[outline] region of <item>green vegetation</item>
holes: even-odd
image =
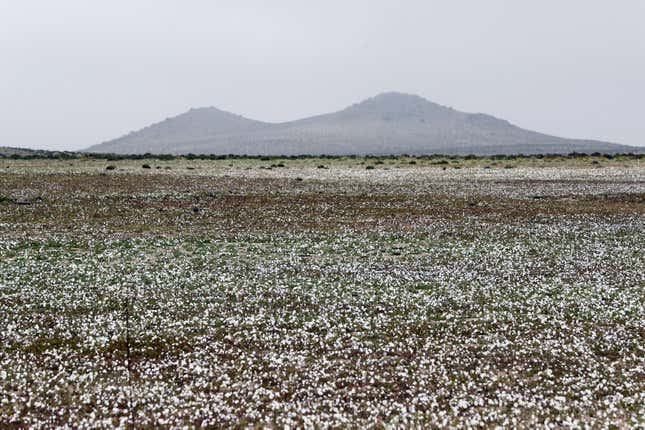
[[[301,155],[279,156],[244,155],[224,154],[188,154],[184,155],[162,154],[123,154],[83,153],[64,151],[34,151],[33,153],[8,155],[0,153],[0,159],[29,160],[47,159],[54,160],[82,160],[87,159],[115,161],[120,160],[150,160],[169,161],[181,159],[190,160],[252,160],[269,161],[306,160],[310,159],[321,160],[375,160],[373,164],[384,164],[386,160],[391,161],[404,161],[409,162],[419,160],[432,161],[436,164],[447,164],[448,160],[463,161],[479,161],[502,160],[524,161],[533,160],[549,160],[553,161],[591,159],[620,160],[645,160],[645,153],[634,153],[602,154],[597,152],[589,154],[573,152],[568,154],[501,154],[489,156],[469,155],[448,155],[438,154],[416,155],[384,155],[344,156],[326,155],[314,156],[305,154]]]

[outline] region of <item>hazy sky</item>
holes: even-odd
[[[315,1],[81,0],[0,0],[0,145],[54,149],[78,149],[113,138],[194,107],[212,106],[265,121],[282,121],[337,110],[383,91],[410,92],[462,111],[489,113],[530,129],[566,137],[592,138],[645,146],[645,0],[521,0]]]

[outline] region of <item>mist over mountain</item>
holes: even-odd
[[[465,113],[437,104],[415,95],[391,92],[380,94],[337,112],[281,123],[270,123],[249,119],[211,107],[195,109],[116,139],[87,148],[87,152],[127,154],[156,153],[188,154],[289,155],[407,154],[475,154],[480,155],[522,153],[527,154],[585,152],[639,152],[640,148],[592,140],[567,139],[525,130],[490,115]]]

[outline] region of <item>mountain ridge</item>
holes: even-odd
[[[483,113],[465,113],[435,103],[417,95],[394,92],[384,92],[338,111],[290,121],[274,123],[255,120],[212,107],[196,108],[113,140],[89,147],[86,151],[123,154],[160,153],[188,154],[287,155],[334,155],[427,154],[431,153],[488,155],[501,153],[522,153],[526,154],[584,152],[640,152],[639,148],[594,140],[568,139],[523,129],[505,120]]]

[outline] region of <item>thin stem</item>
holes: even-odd
[[[128,399],[128,408],[130,416],[130,428],[135,428],[135,413],[132,403],[133,392],[132,381],[132,369],[131,350],[130,327],[130,309],[132,305],[132,295],[131,286],[128,286],[125,307],[125,326],[126,330],[125,335],[126,362],[127,374],[127,381],[129,394]]]

